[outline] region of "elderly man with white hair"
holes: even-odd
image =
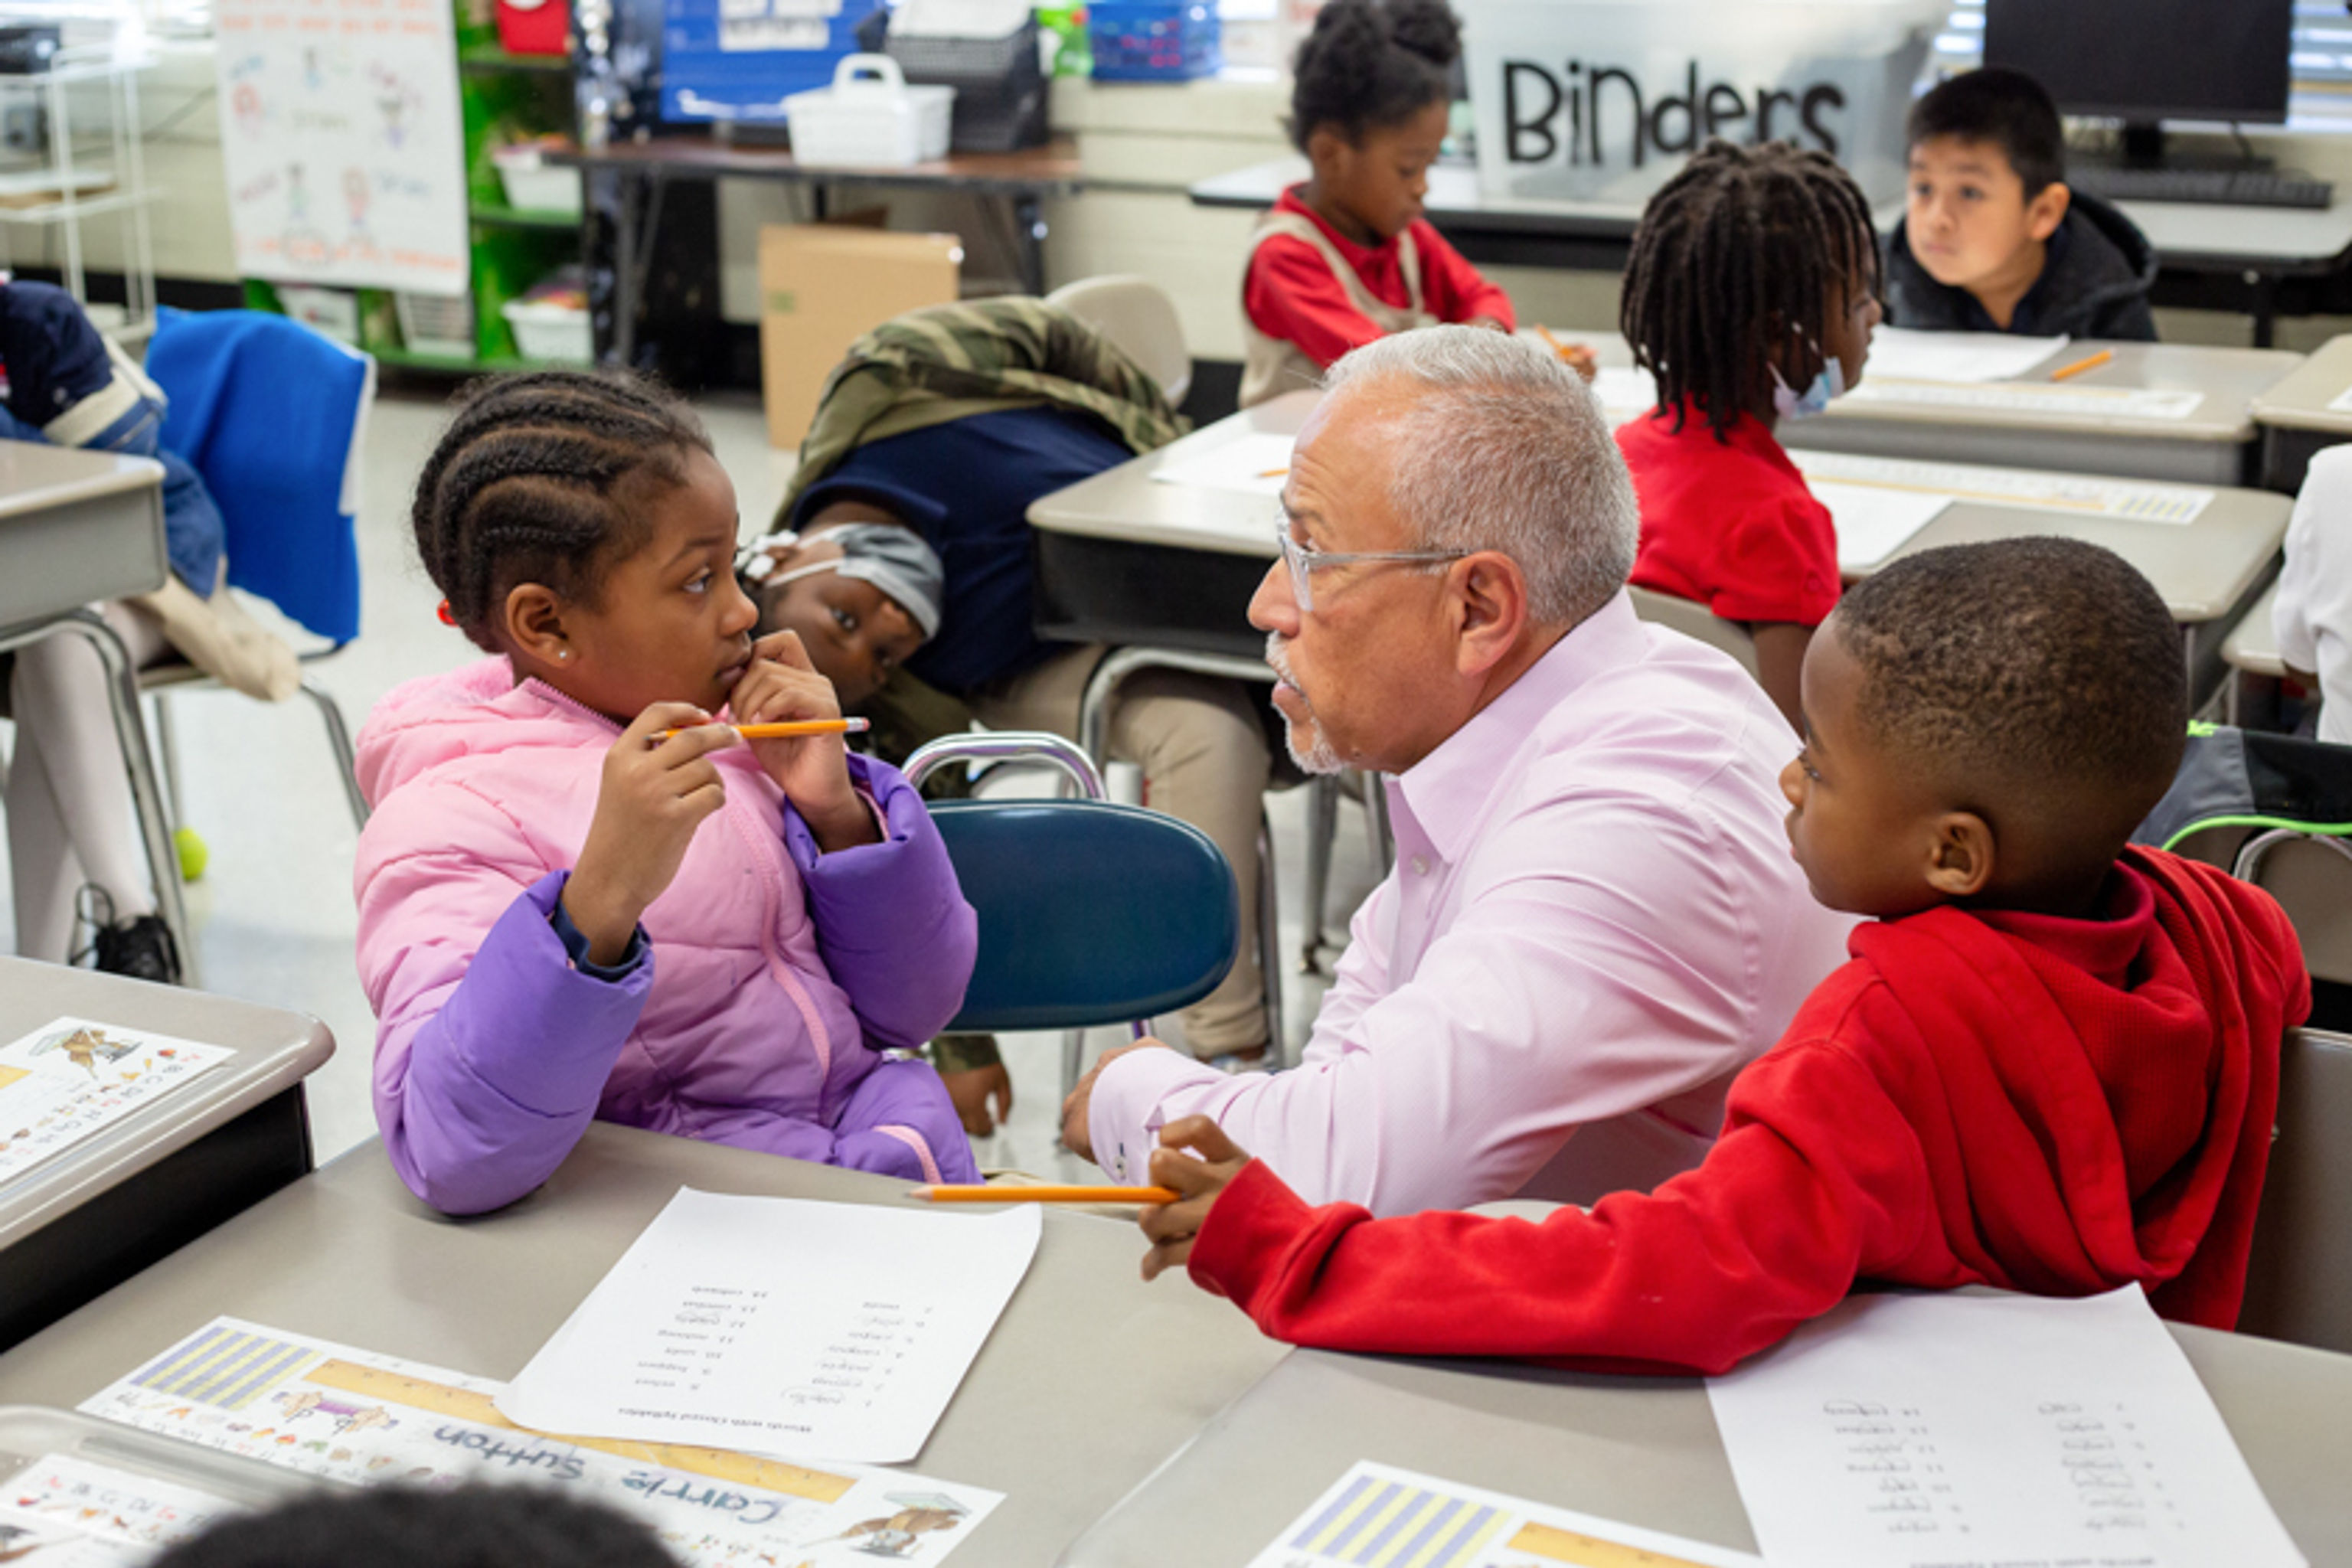
[[[1790,854],[1778,776],[1797,739],[1755,681],[1723,654],[1636,619],[1625,589],[1639,526],[1630,479],[1594,398],[1551,354],[1493,331],[1450,325],[1387,337],[1337,363],[1299,438],[1276,519],[1282,552],[1253,599],[1294,755],[1308,769],[1384,773],[1398,860],[1354,919],[1350,942],[1297,1071],[1227,1077],[1150,1041],[1108,1055],[1065,1105],[1065,1141],[1122,1181],[1142,1181],[1163,1123],[1203,1113],[1269,1163],[1310,1205],[1351,1200],[1384,1215],[1520,1196],[1585,1202],[1613,1189],[1646,1189],[1700,1162],[1718,1132],[1728,1079],[1776,1040],[1808,991],[1843,960],[1851,919],[1817,906]]]

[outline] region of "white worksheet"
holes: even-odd
[[[131,1114],[234,1054],[228,1048],[76,1017],[60,1017],[0,1048],[0,1183],[24,1172]]]
[[[1034,1205],[984,1215],[681,1191],[497,1401],[500,1413],[525,1427],[601,1437],[709,1444],[789,1457],[894,1464],[916,1457],[1032,1262],[1043,1228]]]
[[[2305,1562],[2261,1491],[2192,1367],[2135,1286],[2076,1301],[2013,1295],[1857,1296],[1731,1374],[1708,1380],[1709,1397],[1752,1527],[1771,1568],[1943,1568],[1975,1563],[2025,1568],[2302,1568]]]
[[[1250,1568],[1535,1568],[1543,1563],[1574,1564],[1580,1568],[1760,1568],[1759,1560],[1750,1555],[1368,1461],[1359,1461],[1252,1561]]]
[[[1979,504],[2113,517],[2138,521],[2184,525],[2195,521],[2217,498],[2211,489],[2150,481],[2105,479],[2074,474],[1793,448],[1789,454],[1816,491],[1823,483],[1912,490]]]
[[[1839,564],[1843,572],[1858,573],[1874,567],[1895,552],[1948,506],[1953,499],[1948,495],[1874,486],[1810,480],[1808,489],[1830,510],[1835,525]]]
[[[42,1456],[0,1481],[0,1563],[26,1562],[28,1568],[136,1568],[167,1547],[194,1537],[219,1519],[242,1511],[241,1507],[206,1492],[67,1455]]]
[[[1972,384],[2003,381],[2023,375],[2056,354],[2070,340],[2065,336],[2025,337],[1996,332],[1930,331],[1880,326],[1872,336],[1867,363],[1867,376],[1925,382]]]
[[[1878,374],[1874,368],[1870,376],[1846,395],[1845,401],[1886,405],[1910,405],[1983,413],[2022,413],[2065,418],[2153,421],[2184,420],[2198,410],[2205,395],[2193,389],[2089,385],[2078,383],[2014,382],[1977,384],[1907,380]]]
[[[1274,497],[1283,490],[1296,441],[1295,436],[1250,431],[1213,445],[1203,443],[1200,449],[1174,455],[1152,472],[1151,478],[1159,482]]]
[[[523,1483],[582,1495],[644,1520],[683,1568],[746,1568],[758,1563],[835,1568],[883,1560],[931,1568],[954,1551],[1003,1499],[1002,1493],[908,1472],[836,1463],[806,1467],[709,1446],[654,1444],[523,1431],[498,1413],[499,1383],[224,1316],[167,1348],[80,1405],[84,1413],[193,1445],[349,1485],[400,1484],[436,1490],[467,1483]]]
[[[2347,387],[2330,401],[2326,406],[2328,412],[2342,413],[2352,413],[2352,387]]]
[[[1611,426],[1619,426],[1654,411],[1657,403],[1656,381],[1649,371],[1631,366],[1602,366],[1591,385]]]

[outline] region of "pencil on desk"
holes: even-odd
[[[1164,1205],[1178,1201],[1181,1194],[1171,1189],[1157,1186],[1130,1187],[1041,1184],[953,1184],[919,1186],[910,1189],[909,1194],[937,1203],[1076,1203]]]
[[[2084,358],[2054,371],[2049,378],[2053,381],[2063,381],[2098,367],[2112,361],[2114,357],[2113,351],[2101,350]]]
[[[1262,479],[1286,477],[1289,471],[1288,467],[1283,467],[1261,470],[1257,477]]]
[[[771,740],[820,735],[863,733],[870,728],[870,721],[862,717],[769,723],[737,724],[730,726],[744,740]],[[665,740],[683,731],[674,728],[662,732]]]

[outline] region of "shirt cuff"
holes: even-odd
[[[598,965],[588,959],[592,942],[574,924],[559,897],[548,918],[551,928],[562,945],[572,967],[584,975],[612,984],[630,976],[644,962],[647,950],[647,940],[641,925],[635,928],[624,954],[614,965]]]
[[[1097,1078],[1089,1100],[1088,1133],[1097,1164],[1118,1184],[1139,1184],[1145,1181],[1160,1129],[1169,1118],[1160,1107],[1169,1093],[1186,1085],[1212,1086],[1229,1081],[1226,1075],[1175,1048],[1157,1047],[1130,1051],[1107,1065]]]

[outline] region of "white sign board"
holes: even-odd
[[[232,227],[240,272],[270,280],[458,294],[469,287],[469,248],[453,16],[447,0],[215,0],[215,68]]]
[[[1491,199],[1551,199],[1639,205],[1713,136],[1748,144],[1783,140],[1836,157],[1876,205],[1897,198],[1904,184],[1904,121],[1934,37],[1948,14],[1948,0],[1461,0],[1482,194]]]

